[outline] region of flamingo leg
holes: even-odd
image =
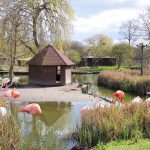
[[[113,102],[113,104],[117,103],[115,102],[118,101],[118,98],[116,98]]]

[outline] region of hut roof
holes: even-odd
[[[59,52],[55,47],[51,45],[47,45],[45,48],[35,55],[32,59],[28,61],[28,65],[44,65],[42,66],[47,65],[45,66],[49,65],[51,66],[62,65],[73,65],[74,63],[64,55]]]

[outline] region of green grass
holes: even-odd
[[[122,66],[118,69],[117,68],[116,66],[96,66],[94,67],[80,67],[80,70],[85,71],[99,71],[110,70],[125,70],[129,67],[125,66]]]
[[[139,140],[136,142],[131,141],[133,140],[121,141],[113,141],[105,145],[101,145],[99,144],[94,148],[92,149],[95,150],[150,150],[150,140],[148,139],[143,139]]]
[[[23,71],[27,71],[29,69],[26,67],[18,66],[14,66],[14,71],[22,72]],[[0,65],[0,70],[3,71],[9,71],[9,65]]]
[[[9,70],[9,65],[0,65],[0,70],[6,71]]]

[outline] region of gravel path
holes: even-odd
[[[100,98],[85,94],[82,93],[80,88],[77,88],[77,84],[71,84],[69,85],[62,86],[46,87],[37,86],[31,87],[32,86],[21,88],[17,88],[17,89],[21,94],[21,98],[20,100],[24,102],[34,102],[51,101],[56,101],[60,102],[64,101],[68,102],[83,101],[95,101],[99,99],[101,99]]]

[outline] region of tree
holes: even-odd
[[[0,23],[3,30],[3,34],[2,34],[4,38],[6,43],[8,43],[6,46],[6,55],[10,57],[10,63],[9,76],[12,77],[12,74],[16,58],[17,58],[18,54],[17,55],[19,49],[23,44],[26,48],[27,50],[33,54],[36,54],[41,47],[43,47],[43,43],[54,43],[56,40],[69,39],[69,37],[71,29],[70,22],[73,18],[73,14],[70,3],[66,0],[25,0],[27,1],[21,0],[1,0],[0,3]],[[20,51],[20,55],[24,55],[21,53]]]
[[[79,52],[74,50],[70,50],[68,53],[68,57],[76,64],[80,62],[81,59],[80,56]]]
[[[115,44],[112,48],[112,56],[116,57],[117,58],[117,62],[118,68],[119,69],[124,59],[125,60],[130,60],[133,54],[132,52],[132,48],[129,44],[125,43],[118,43],[120,44]]]
[[[86,41],[88,45],[88,51],[89,55],[95,57],[95,58],[97,57],[101,58],[102,57],[109,56],[110,54],[111,49],[112,45],[112,40],[108,37],[105,35],[99,34],[101,35],[95,35],[92,37],[86,40]]]
[[[62,44],[61,40],[68,39],[70,34],[71,28],[71,26],[70,21],[73,20],[74,16],[70,3],[66,0],[25,0],[27,1],[22,0],[24,1],[24,5],[22,7],[22,11],[23,11],[25,15],[24,18],[28,18],[26,20],[26,27],[30,33],[28,34],[28,38],[29,40],[31,36],[30,32],[31,33],[37,50],[39,50],[40,46],[40,38],[43,40],[47,40],[52,43],[56,42],[60,44]],[[27,46],[29,47],[23,39],[22,42],[22,43]],[[33,51],[32,47],[31,46],[28,50],[32,49],[32,53]],[[34,51],[35,54],[37,52],[35,51]],[[61,41],[61,42],[59,42],[57,41]]]
[[[142,37],[149,42],[150,42],[150,6],[148,6],[144,11],[144,12],[140,14],[140,26],[141,24],[140,28]]]
[[[4,15],[3,13],[2,15],[1,22],[1,26],[2,30],[1,35],[5,41],[5,46],[3,47],[5,50],[4,54],[8,57],[8,55],[10,60],[9,77],[12,78],[13,74],[14,67],[17,56],[19,51],[18,52],[18,48],[20,44],[20,39],[24,36],[24,32],[22,32],[24,28],[23,27],[21,24],[22,24],[22,20],[21,13],[20,5],[16,5],[15,4],[15,1],[11,1],[12,7],[8,9],[8,8],[5,9],[9,11],[5,11]],[[14,4],[15,6],[14,8]]]
[[[122,40],[124,40],[128,41],[128,44],[130,44],[136,40],[138,35],[139,25],[138,27],[138,23],[134,18],[133,20],[129,20],[121,24],[120,29],[120,33],[119,31]]]
[[[82,42],[76,41],[72,41],[70,44],[70,49],[72,49],[79,52],[80,56],[83,57],[87,56],[88,55],[86,51],[86,46],[81,43]]]
[[[6,16],[7,12],[12,10],[19,6],[20,10],[21,17],[23,21],[21,25],[25,28],[24,29],[23,31],[27,34],[23,37],[25,38],[20,39],[21,43],[26,46],[26,48],[34,54],[36,54],[40,48],[40,44],[42,40],[43,43],[43,40],[48,42],[49,43],[53,43],[57,40],[65,39],[69,39],[69,36],[72,30],[71,21],[73,20],[74,16],[70,3],[66,0],[17,0],[13,1],[9,0],[1,0],[0,3],[0,8],[2,16],[2,17]],[[31,43],[31,41],[34,41],[34,45],[33,47],[28,43]]]

